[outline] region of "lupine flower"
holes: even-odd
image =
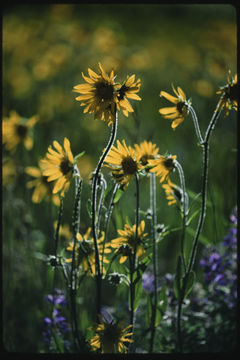
[[[93,240],[90,236],[91,228],[88,228],[86,232],[83,236],[79,233],[77,233],[77,241],[75,247],[75,256],[76,266],[82,266],[83,270],[88,275],[95,275],[95,249]],[[105,234],[102,230],[101,235],[98,239],[99,256],[100,262],[109,263],[109,260],[104,256],[102,256],[103,247],[103,243],[105,238]],[[104,253],[109,253],[112,251],[109,247],[111,243],[106,243],[104,246]],[[72,252],[74,244],[72,240],[66,249],[68,251]],[[65,260],[68,264],[72,262],[72,257]],[[103,266],[102,270],[105,275],[106,270]]]
[[[62,307],[66,306],[67,302],[66,301],[65,292],[59,289],[55,289],[54,294],[50,294],[46,296],[46,301],[50,303],[53,306],[51,316],[44,318],[43,323],[44,329],[42,334],[44,341],[48,346],[51,351],[54,347],[54,337],[52,333],[54,331],[57,335],[63,342],[66,348],[70,348],[70,344],[65,338],[65,334],[69,333],[70,329],[65,317],[62,314]]]
[[[186,96],[182,89],[179,87],[177,87],[177,92],[173,85],[172,84],[172,86],[173,90],[176,96],[176,97],[173,96],[164,91],[161,91],[160,94],[161,97],[164,97],[175,105],[176,106],[170,107],[159,108],[159,112],[164,118],[168,119],[173,120],[171,126],[174,130],[181,122],[183,122],[188,113],[188,109],[187,105]]]
[[[152,293],[154,292],[154,274],[152,273],[148,273],[144,272],[142,276],[142,286],[145,291],[151,294]]]
[[[68,139],[64,137],[64,148],[56,141],[52,142],[56,150],[52,149],[51,144],[48,148],[48,151],[45,159],[40,160],[43,171],[43,175],[47,177],[48,182],[52,181],[56,181],[53,188],[53,194],[60,192],[60,196],[64,196],[65,191],[69,188],[71,180],[72,180],[74,167],[73,162],[74,160],[72,152],[70,147],[70,143]]]
[[[36,115],[27,120],[27,119],[19,116],[16,111],[10,111],[10,116],[8,119],[7,117],[3,118],[2,126],[3,136],[2,141],[8,151],[14,152],[19,144],[22,142],[27,150],[31,150],[33,146],[32,128],[36,123],[38,121],[38,117]]]
[[[150,172],[154,173],[155,172],[157,176],[160,176],[160,182],[162,182],[167,179],[168,179],[169,174],[173,171],[174,167],[174,160],[178,157],[175,155],[171,155],[167,156],[161,156],[157,159],[149,160],[149,165],[153,167],[150,170]]]
[[[158,153],[159,149],[155,146],[157,145],[150,142],[144,141],[139,144],[140,145],[136,144],[134,145],[135,149],[135,154],[142,166],[144,166],[148,165],[150,159],[155,159],[159,156]]]
[[[117,142],[117,147],[113,146],[106,158],[104,163],[106,167],[110,168],[111,171],[114,178],[118,183],[122,185],[124,190],[125,190],[129,183],[136,173],[142,169],[142,165],[139,162],[134,150],[126,145],[125,140],[123,140],[123,146],[118,139]]]
[[[136,237],[136,225],[131,226],[127,224],[124,225],[124,229],[122,230],[118,230],[118,235],[119,233],[120,237],[113,239],[110,243],[111,247],[116,248],[118,249],[114,252],[119,252],[121,255],[120,259],[120,263],[124,263],[127,259],[129,254],[129,252],[127,248],[130,248],[133,253],[134,250],[136,246],[136,256],[140,259],[145,254],[144,241],[148,233],[144,233],[145,225],[145,223],[143,219],[138,227],[138,231],[137,240]]]
[[[231,76],[231,72],[229,69],[228,77],[227,81],[228,81],[227,85],[224,86],[219,89],[216,93],[222,95],[222,99],[220,101],[216,110],[217,111],[221,110],[222,108],[226,116],[228,116],[231,109],[237,111],[238,107],[237,94],[238,93],[237,88],[237,75],[236,73],[234,77]]]
[[[48,201],[52,201],[56,206],[60,206],[60,200],[58,195],[57,194],[53,194],[53,184],[47,181],[47,176],[43,176],[43,171],[41,168],[41,164],[39,161],[39,167],[30,167],[30,166],[25,168],[25,172],[36,179],[29,181],[26,183],[27,188],[34,188],[34,190],[32,194],[32,202],[35,203],[39,203],[44,199]]]
[[[90,344],[93,350],[99,350],[103,353],[126,353],[127,351],[126,345],[124,343],[128,342],[132,344],[133,340],[128,338],[132,336],[132,332],[128,332],[133,325],[129,325],[123,329],[123,320],[119,323],[114,323],[113,321],[109,322],[102,315],[100,318],[100,323],[95,328],[95,334],[90,340]]]

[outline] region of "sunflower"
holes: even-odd
[[[234,109],[236,112],[238,108],[237,85],[237,74],[235,74],[234,79],[231,75],[231,71],[229,69],[228,80],[228,84],[220,88],[221,89],[215,93],[220,94],[221,94],[222,98],[218,104],[216,111],[218,111],[223,108],[225,115],[225,117],[229,115],[230,109]]]
[[[161,176],[160,181],[161,182],[168,178],[169,174],[171,173],[174,168],[174,160],[177,158],[176,155],[171,155],[167,156],[161,156],[157,159],[149,160],[149,165],[154,167],[152,167],[149,172],[156,173],[157,176]]]
[[[179,87],[177,87],[177,92],[176,90],[172,84],[172,86],[173,90],[176,96],[176,97],[173,96],[164,91],[160,91],[160,96],[164,97],[175,105],[176,106],[170,107],[159,108],[159,112],[164,118],[173,120],[171,127],[174,129],[182,122],[188,113],[188,104],[190,104],[190,101],[186,102],[186,96],[182,89]]]
[[[131,75],[130,78],[128,75],[126,80],[121,86],[118,90],[117,98],[118,100],[117,104],[117,108],[118,110],[122,109],[124,115],[128,117],[128,112],[134,112],[133,108],[132,107],[127,98],[137,100],[141,100],[141,98],[135,93],[139,92],[141,86],[141,82],[139,78],[135,83],[135,75]]]
[[[106,158],[104,163],[106,167],[110,168],[111,171],[114,178],[118,183],[122,185],[124,191],[128,185],[130,181],[135,175],[138,171],[142,169],[142,165],[139,163],[138,159],[135,155],[134,149],[126,146],[125,140],[122,140],[122,145],[118,139],[117,142],[117,147],[113,146]]]
[[[129,254],[129,247],[132,252],[134,252],[136,246],[136,256],[140,259],[145,253],[145,249],[143,245],[145,239],[148,234],[144,232],[145,227],[145,223],[143,219],[138,227],[138,231],[137,240],[136,237],[136,225],[131,226],[127,224],[124,225],[124,229],[122,230],[118,230],[118,235],[119,233],[120,237],[113,239],[110,244],[112,248],[116,248],[118,249],[114,252],[117,252],[121,254],[120,263],[124,263],[127,259]]]
[[[33,188],[34,186],[34,190],[32,196],[32,202],[35,203],[40,203],[44,198],[48,201],[52,201],[56,206],[60,206],[60,200],[58,195],[52,193],[53,188],[52,184],[47,181],[47,177],[43,175],[43,174],[40,163],[39,161],[39,167],[30,167],[30,166],[25,168],[25,172],[29,175],[35,178],[36,179],[27,182],[27,185],[26,183],[27,188]]]
[[[100,323],[96,325],[95,330],[95,334],[90,340],[90,345],[93,350],[99,350],[103,353],[127,353],[127,348],[125,344],[123,344],[127,342],[132,344],[133,340],[128,338],[131,337],[133,333],[128,331],[132,328],[132,325],[128,325],[127,327],[123,328],[123,320],[119,323],[109,322],[102,316],[100,318]]]
[[[100,74],[95,73],[94,71],[89,68],[88,69],[89,78],[82,73],[82,77],[86,82],[86,84],[80,84],[75,86],[73,91],[82,94],[82,95],[76,97],[76,100],[81,102],[80,106],[85,106],[84,113],[94,113],[94,118],[103,120],[108,123],[108,125],[115,122],[115,108],[117,101],[117,94],[116,90],[120,86],[114,83],[115,76],[113,69],[109,76],[104,71],[101,64],[98,64],[99,68]]]
[[[167,182],[167,184],[163,184],[162,187],[165,191],[167,200],[168,200],[168,206],[177,204],[177,199],[180,200],[181,200],[181,192],[179,188],[176,184],[172,183],[170,179],[168,179]]]
[[[68,139],[64,137],[64,148],[56,141],[52,142],[54,146],[57,151],[52,149],[51,144],[48,148],[48,151],[46,155],[46,158],[41,160],[41,166],[43,169],[43,175],[47,177],[48,182],[57,180],[56,181],[53,188],[53,195],[61,191],[60,195],[64,196],[65,191],[69,188],[70,183],[73,176],[74,165],[73,164],[74,160],[72,152],[71,153],[70,143]]]
[[[134,145],[135,147],[135,151],[137,155],[137,157],[142,165],[144,166],[148,165],[150,159],[155,159],[158,157],[158,153],[159,149],[157,147],[156,149],[156,144],[154,144],[151,142],[144,141],[139,144],[140,145],[136,144]]]
[[[16,111],[10,111],[10,116],[8,119],[7,117],[3,118],[2,126],[3,136],[3,144],[5,144],[6,149],[12,152],[14,152],[19,144],[19,143],[23,143],[27,150],[31,150],[33,146],[32,129],[38,120],[38,116],[33,116],[28,120],[19,116]]]
[[[79,233],[77,233],[77,241],[75,245],[75,252],[76,266],[82,266],[83,270],[85,271],[87,275],[95,275],[96,270],[95,263],[95,251],[94,242],[92,238],[90,238],[91,228],[88,228],[86,232],[83,236]],[[100,256],[99,254],[100,264],[102,261],[107,264],[110,261],[104,256],[102,259],[103,243],[105,238],[105,234],[102,230],[101,235],[98,239],[98,245]],[[73,241],[71,241],[66,249],[68,251],[72,252],[74,245]],[[110,253],[112,249],[109,249],[110,244],[105,244],[104,249],[104,253]],[[65,260],[68,264],[72,262],[72,257]],[[105,275],[106,271],[104,266],[102,270]]]

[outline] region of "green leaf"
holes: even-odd
[[[189,225],[194,218],[200,213],[201,209],[199,209],[195,211],[188,220],[187,226],[188,225]]]
[[[156,328],[160,323],[162,319],[162,315],[163,316],[159,308],[157,306],[156,310],[155,325]]]
[[[160,311],[163,316],[165,312],[167,307],[168,302],[168,298],[166,292],[166,285],[165,283],[162,287],[162,288],[158,296],[158,308]]]
[[[91,219],[92,213],[92,203],[90,199],[89,198],[86,205],[88,214]]]
[[[211,245],[211,243],[207,238],[200,234],[199,239],[200,242],[204,245]],[[196,231],[190,227],[187,227],[186,230],[188,234],[194,237],[195,237],[195,235]]]
[[[85,151],[84,151],[80,153],[74,157],[74,162],[72,163],[76,164],[79,159],[85,154]]]
[[[123,190],[119,188],[116,193],[114,197],[113,202],[115,204],[119,201],[124,192]]]
[[[102,201],[103,204],[104,202],[106,197],[109,193],[111,189],[112,191],[112,184],[111,184],[109,185],[108,185],[103,194]]]
[[[174,292],[177,299],[180,300],[182,285],[182,275],[183,271],[182,260],[182,256],[180,255],[178,256],[176,272],[174,282],[173,288],[174,286]]]
[[[142,294],[142,281],[138,281],[138,282],[135,286],[135,291],[134,306],[134,311],[136,311],[138,307]]]
[[[152,312],[152,300],[150,295],[148,292],[147,297],[147,322],[149,323],[151,322]]]
[[[183,284],[184,283],[186,282],[185,287],[185,291],[184,298],[186,298],[188,296],[192,289],[195,281],[195,272],[193,271],[191,271],[188,275],[186,274],[183,280]]]

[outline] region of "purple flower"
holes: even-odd
[[[151,294],[152,292],[153,294],[154,288],[154,275],[151,273],[143,273],[142,280],[142,286],[144,290]]]

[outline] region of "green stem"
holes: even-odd
[[[97,322],[99,322],[98,314],[100,314],[101,306],[101,283],[102,277],[100,265],[99,253],[98,244],[98,240],[97,242],[98,236],[96,218],[97,198],[96,200],[97,194],[97,188],[98,178],[101,168],[106,157],[111,149],[116,137],[117,132],[117,128],[118,118],[116,108],[115,110],[115,121],[112,125],[111,135],[108,143],[99,161],[95,171],[93,175],[92,192],[92,212],[91,216],[92,220],[92,229],[93,237],[95,252],[96,274],[97,300],[96,305],[96,314]]]
[[[156,180],[155,173],[151,173],[150,176],[150,200],[151,216],[152,214],[151,221],[151,234],[152,238],[153,258],[153,262],[154,284],[154,294],[152,310],[151,326],[151,330],[150,345],[149,353],[153,353],[154,343],[155,333],[156,329],[155,324],[156,319],[157,303],[157,258],[156,227],[157,223],[156,204]]]
[[[197,137],[200,144],[203,144],[204,141],[203,140],[199,126],[199,125],[198,121],[197,116],[192,106],[190,105],[188,105],[188,109],[190,112],[191,113],[194,125]]]
[[[186,265],[184,251],[184,245],[186,228],[187,220],[187,209],[188,211],[187,196],[186,191],[184,173],[181,164],[176,160],[175,159],[174,164],[178,171],[181,185],[182,193],[182,214],[183,212],[182,227],[181,246],[181,252],[183,263],[184,269],[184,273],[186,273]]]
[[[130,276],[130,323],[132,326],[132,332],[134,332],[134,325],[135,321],[134,312],[135,289],[135,283],[133,279],[134,274],[135,270],[136,256],[137,249],[138,235],[139,215],[139,211],[140,209],[139,204],[140,200],[139,187],[139,177],[137,173],[135,174],[136,186],[136,218],[135,222],[136,226],[135,239],[133,255],[131,252],[129,255]],[[131,348],[131,344],[129,348],[130,350]]]
[[[185,291],[187,280],[189,275],[192,270],[195,260],[197,249],[198,242],[202,229],[204,221],[206,214],[207,192],[208,165],[209,161],[209,142],[211,134],[215,126],[217,120],[221,112],[221,109],[218,111],[215,110],[208,127],[206,131],[204,139],[202,143],[203,155],[203,164],[202,185],[202,189],[201,193],[202,195],[201,212],[200,212],[198,224],[191,252],[190,258],[184,280],[180,295],[180,299],[178,304],[177,325],[177,334],[178,342],[177,347],[180,353],[182,349],[183,343],[182,345],[181,326],[181,317],[183,300],[185,295]]]
[[[61,195],[60,199],[60,203],[58,215],[57,225],[55,235],[55,247],[54,254],[56,258],[57,256],[57,252],[59,237],[59,232],[62,218],[63,212],[63,199],[64,199]]]

